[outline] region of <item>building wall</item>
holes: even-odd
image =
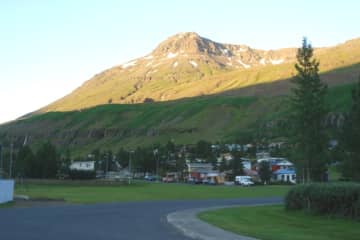
[[[13,200],[14,186],[14,180],[0,180],[0,203],[5,203]]]
[[[89,161],[85,162],[74,162],[70,165],[70,169],[73,170],[78,170],[93,171],[95,168],[95,162],[93,161]]]

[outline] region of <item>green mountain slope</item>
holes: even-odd
[[[137,146],[151,145],[158,142],[163,144],[172,138],[177,144],[194,143],[199,140],[204,139],[214,142],[219,141],[233,140],[249,133],[255,133],[266,134],[267,128],[286,114],[286,109],[284,105],[284,96],[271,97],[261,96],[243,97],[222,95],[220,96],[206,96],[166,102],[135,104],[108,104],[81,111],[59,112],[53,112],[37,115],[0,126],[0,138],[3,143],[11,138],[20,145],[27,135],[29,144],[34,144],[49,139],[62,148],[70,148],[72,152],[84,154],[96,148],[117,150],[121,145],[131,149]],[[343,85],[331,88],[327,100],[333,112],[341,112],[347,110],[351,97],[350,85]],[[329,120],[336,122],[333,118]]]
[[[166,101],[199,96],[228,93],[230,89],[237,95],[261,95],[265,90],[267,95],[279,95],[287,93],[288,89],[287,83],[280,83],[294,76],[294,70],[293,66],[296,59],[296,49],[284,49],[267,51],[255,49],[244,45],[221,44],[199,36],[195,33],[182,33],[171,37],[164,41],[150,54],[104,71],[96,75],[70,94],[43,108],[40,112],[77,110],[104,104],[108,102],[126,104],[143,102],[150,99],[156,101]],[[360,39],[355,39],[334,47],[316,49],[315,54],[321,63],[320,69],[322,73],[332,72],[323,76],[323,80],[331,84],[340,84],[352,82],[356,79],[356,75],[360,70]],[[266,83],[279,82],[281,86],[275,89],[261,88]],[[242,89],[249,86],[256,86],[256,92],[247,92]],[[336,71],[341,68],[347,71]]]

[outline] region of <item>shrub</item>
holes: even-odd
[[[96,176],[96,172],[94,171],[75,170],[70,170],[69,175],[71,179],[94,179]]]
[[[289,191],[285,198],[285,208],[288,210],[304,210],[314,214],[342,216],[347,217],[360,219],[360,184],[348,182],[342,182],[338,183],[318,183],[296,186]]]

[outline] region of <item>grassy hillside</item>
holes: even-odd
[[[0,141],[4,142],[11,137],[21,144],[27,134],[30,145],[48,139],[62,147],[70,147],[74,153],[86,153],[98,147],[104,149],[111,149],[115,150],[122,146],[129,148],[157,143],[164,143],[173,138],[176,144],[187,143],[194,143],[202,139],[214,142],[217,141],[232,140],[244,134],[259,131],[259,127],[283,117],[286,113],[284,101],[285,96],[265,97],[246,97],[218,95],[220,96],[207,96],[166,102],[135,104],[108,104],[80,111],[56,112],[41,114],[0,126]],[[327,99],[331,112],[342,112],[348,110],[351,97],[351,85],[342,85],[330,89]]]
[[[42,112],[78,110],[112,102],[125,104],[130,103],[142,103],[147,97],[157,101],[166,101],[207,95],[236,93],[237,96],[247,96],[278,95],[286,94],[290,88],[287,80],[293,77],[295,73],[294,64],[296,60],[296,48],[266,51],[253,49],[245,46],[220,44],[193,34],[185,38],[173,37],[164,42],[149,55],[122,65],[116,66],[96,75],[73,92],[40,110]],[[315,49],[315,56],[320,62],[320,70],[323,80],[331,85],[336,85],[353,82],[360,71],[360,39],[355,39],[333,47]]]

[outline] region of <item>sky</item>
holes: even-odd
[[[304,0],[300,1],[276,0],[95,0],[0,0],[0,123],[12,120],[42,107],[66,95],[96,74],[108,68],[150,53],[161,41],[179,32],[196,32],[202,36],[218,42],[249,45],[254,48],[265,49],[275,49],[285,47],[300,47],[302,37],[307,36],[314,47],[332,46],[353,38],[360,37],[359,18],[360,1],[354,0]]]

